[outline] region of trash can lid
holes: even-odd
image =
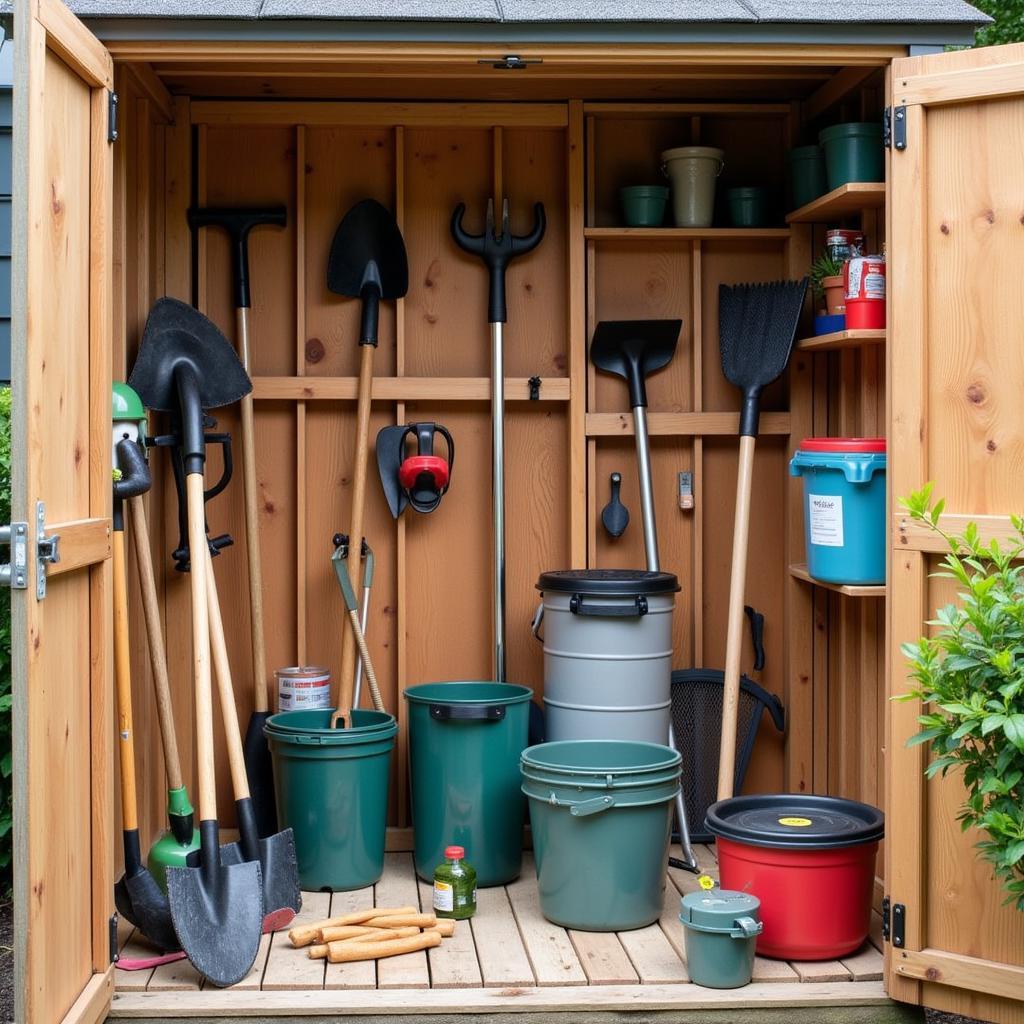
[[[543,592],[556,592],[604,596],[674,593],[681,590],[677,576],[671,573],[624,569],[583,569],[555,571],[542,573],[535,588]]]
[[[799,446],[799,451],[810,452],[844,454],[885,454],[887,450],[885,437],[859,438],[855,437],[843,438],[805,438]]]
[[[836,849],[879,841],[884,835],[884,817],[881,811],[873,806],[842,798],[793,794],[767,794],[732,798],[715,803],[707,810],[706,827],[716,836],[754,846],[773,848],[794,848],[810,850]]]
[[[750,893],[716,888],[711,890],[688,893],[682,897],[680,919],[685,924],[691,924],[702,928],[729,931],[737,927],[736,922],[738,918],[749,917],[757,918],[761,900]]]

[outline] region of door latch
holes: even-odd
[[[59,534],[47,535],[45,531],[45,504],[40,501],[36,505],[34,557],[30,559],[29,524],[22,522],[16,522],[0,527],[0,547],[7,546],[10,550],[10,562],[0,564],[0,585],[19,590],[28,589],[30,573],[34,572],[37,600],[46,597],[46,565],[59,562]]]

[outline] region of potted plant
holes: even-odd
[[[1005,544],[981,542],[976,524],[968,524],[961,536],[949,536],[939,526],[944,502],[933,502],[931,484],[900,502],[910,516],[940,535],[949,549],[936,576],[954,579],[961,589],[958,603],[938,610],[931,635],[901,648],[910,663],[912,684],[908,692],[896,700],[921,700],[924,712],[918,720],[923,729],[907,742],[911,744],[929,743],[935,756],[925,772],[929,778],[960,768],[967,793],[958,815],[963,829],[976,828],[985,836],[976,844],[981,856],[990,862],[1008,894],[1007,902],[1024,911],[1024,562],[1024,518],[1012,517],[1015,538]]]
[[[839,315],[845,313],[845,303],[843,289],[843,267],[845,261],[837,259],[825,253],[819,256],[811,266],[810,279],[813,293],[819,309],[823,303],[828,316]]]

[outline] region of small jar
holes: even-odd
[[[464,847],[452,845],[447,847],[444,853],[445,861],[436,867],[434,872],[433,909],[437,917],[461,920],[472,917],[476,909],[477,890],[476,881],[477,877],[475,869],[465,861]]]

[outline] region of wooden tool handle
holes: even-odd
[[[414,913],[407,915],[384,916],[370,919],[364,923],[369,927],[396,928],[404,927],[431,928],[437,926],[437,917],[431,913]]]
[[[114,648],[118,719],[118,746],[121,780],[122,829],[131,832],[138,827],[132,708],[125,546],[124,531],[115,530],[112,537],[113,582]]]
[[[235,702],[230,666],[214,570],[208,545],[204,543],[203,548],[206,555],[208,604],[210,623],[210,638],[224,728],[233,789],[236,800],[247,799],[250,795],[244,760],[244,754]]]
[[[427,930],[435,931],[444,938],[448,938],[454,935],[456,928],[456,920],[448,918],[439,918],[436,925],[432,928]]]
[[[321,939],[324,944],[339,941],[351,941],[366,942],[389,941],[419,934],[421,930],[417,927],[382,928],[378,927],[370,928],[361,928],[357,926],[343,926],[338,928],[330,928],[321,930]],[[357,934],[347,934],[354,930]]]
[[[362,923],[377,918],[412,914],[418,911],[413,905],[394,908],[370,908],[360,911],[356,911],[294,927],[287,934],[294,947],[304,946],[318,940],[322,928]]]
[[[171,699],[165,647],[153,566],[150,537],[144,500],[141,495],[128,499],[132,520],[132,537],[138,571],[147,635],[168,788],[173,790],[180,789],[183,784]]]
[[[328,960],[332,963],[339,963],[384,958],[436,947],[442,943],[441,935],[436,932],[424,932],[418,935],[387,942],[361,943],[353,941],[328,944]]]
[[[746,575],[755,437],[742,435],[740,442],[728,615],[726,659],[723,694],[723,706],[718,776],[717,799],[722,800],[733,796],[739,696],[740,690],[740,664],[742,648]]]
[[[256,469],[256,447],[253,394],[249,392],[240,402],[247,559],[248,557],[250,610],[252,641],[253,699],[255,712],[264,713],[269,709],[268,699],[262,588],[262,566],[259,537],[258,484]],[[240,357],[247,374],[252,375],[250,358],[248,308],[240,307],[237,311],[238,344]]]

